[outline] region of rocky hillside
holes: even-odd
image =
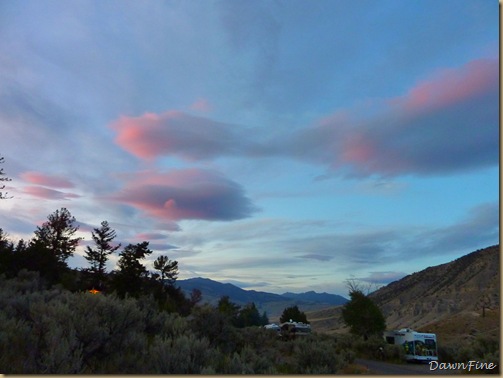
[[[492,246],[466,255],[449,263],[429,268],[405,277],[371,294],[372,299],[377,303],[386,316],[388,327],[393,328],[406,326],[419,328],[447,317],[462,312],[477,312],[482,313],[482,307],[494,308],[499,306],[500,284],[500,265],[499,246]]]
[[[426,269],[407,276],[380,289],[370,295],[386,316],[387,325],[388,329],[407,327],[426,330],[428,326],[445,322],[450,318],[456,315],[463,314],[475,317],[482,316],[484,311],[488,314],[495,311],[499,311],[500,289],[500,258],[499,245],[476,251],[448,263]],[[321,331],[330,332],[342,331],[344,326],[340,318],[341,307],[306,314],[314,327]]]

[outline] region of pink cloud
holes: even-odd
[[[177,221],[187,219],[218,220],[232,220],[244,218],[249,216],[256,210],[251,202],[244,194],[242,187],[236,183],[215,172],[197,169],[189,169],[185,170],[177,170],[166,173],[144,172],[135,175],[126,185],[123,190],[112,197],[113,200],[128,204],[146,213],[152,217],[168,221]]]
[[[175,111],[167,112],[159,115],[150,113],[137,117],[122,117],[110,126],[117,132],[116,143],[141,159],[151,159],[161,156],[171,156],[191,161],[215,159],[221,157],[259,158],[280,156],[324,165],[334,172],[355,176],[369,175],[392,176],[407,174],[427,175],[466,170],[498,164],[499,86],[499,64],[497,59],[481,59],[470,62],[463,66],[440,71],[414,86],[401,96],[365,105],[363,109],[344,109],[323,118],[314,126],[273,138],[267,138],[267,131],[253,130]],[[180,204],[180,199],[174,198],[163,202],[164,212],[171,214],[175,218],[196,218],[202,216],[195,207],[189,215],[188,208]]]
[[[404,96],[393,100],[409,111],[443,108],[463,101],[464,100],[478,96],[499,85],[499,65],[497,60],[482,59],[475,60],[458,69],[446,69],[436,74],[432,79],[421,82],[414,87]]]
[[[476,60],[456,69],[447,70],[414,87],[403,96],[381,104],[381,110],[368,118],[358,110],[339,112],[320,120],[319,124],[296,135],[290,143],[290,155],[326,164],[335,172],[343,172],[349,176],[366,176],[370,175],[391,176],[406,174],[427,175],[465,170],[498,164],[498,122],[499,96],[498,87],[499,79],[498,62],[494,60]]]
[[[60,177],[52,175],[47,175],[39,172],[29,171],[30,172],[25,172],[21,174],[21,178],[26,181],[32,184],[61,188],[73,188],[74,184],[67,179]]]
[[[238,141],[242,141],[229,125],[218,122],[205,118],[197,117],[176,111],[172,111],[157,115],[150,112],[138,117],[122,117],[110,126],[117,132],[116,143],[129,152],[142,159],[152,159],[158,156],[167,155],[173,155],[188,160],[197,160],[210,159],[223,155],[236,154],[244,144],[236,145]]]
[[[56,190],[38,186],[28,186],[23,189],[23,192],[31,196],[51,200],[65,200],[73,198],[78,198],[81,196],[74,194],[70,193],[66,193]]]

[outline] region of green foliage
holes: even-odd
[[[106,264],[109,255],[120,249],[121,244],[114,246],[110,243],[116,238],[116,232],[109,225],[107,221],[103,221],[100,228],[94,228],[92,234],[92,238],[96,246],[94,249],[88,246],[87,246],[84,258],[89,262],[91,266],[90,270],[92,277],[92,281],[91,286],[98,288],[103,291],[104,282],[106,278]]]
[[[79,237],[74,237],[75,233],[78,231],[79,227],[74,225],[76,220],[66,208],[61,208],[48,216],[48,220],[40,227],[36,227],[34,243],[40,245],[50,250],[57,258],[61,262],[65,262],[68,258],[72,256],[79,242],[83,238]]]
[[[144,284],[144,279],[148,277],[148,272],[145,266],[140,261],[153,252],[148,247],[149,243],[145,241],[134,245],[129,243],[119,255],[121,256],[118,262],[119,271],[115,272],[113,283],[115,289],[119,296],[123,297],[127,294],[138,297],[142,291]]]
[[[240,308],[241,307],[236,304],[232,302],[231,303],[229,296],[222,296],[217,304],[217,308],[219,312],[227,317],[233,321],[235,321],[237,318]]]
[[[439,359],[443,362],[454,362],[476,360],[480,362],[494,363],[498,368],[486,372],[488,373],[495,374],[499,374],[500,370],[499,369],[500,351],[499,347],[500,343],[497,338],[488,336],[479,336],[479,337],[461,344],[457,343],[442,344],[438,346]]]
[[[93,295],[87,292],[73,293],[66,290],[44,289],[39,273],[23,271],[14,279],[0,278],[0,371],[12,374],[58,374],[134,374],[307,374],[338,373],[348,363],[347,352],[339,353],[338,341],[331,336],[313,335],[286,343],[280,340],[276,334],[261,327],[237,328],[231,324],[231,319],[216,308],[208,305],[193,307],[191,318],[183,318],[176,314],[159,311],[156,299],[152,296],[129,297],[121,298],[114,295]]]
[[[54,285],[60,282],[63,275],[68,269],[66,262],[62,261],[51,249],[42,243],[37,241],[33,241],[28,245],[19,242],[13,255],[14,266],[11,272],[11,276],[17,274],[20,270],[24,269],[31,271],[39,272],[42,279],[49,285]]]
[[[173,285],[177,279],[178,273],[178,262],[169,260],[167,256],[159,256],[154,262],[154,269],[160,271],[160,281],[169,285]]]
[[[265,324],[264,322],[264,318],[260,316],[255,304],[253,302],[240,309],[235,323],[237,327],[244,328],[242,327],[259,326],[268,324],[268,320]]]
[[[356,290],[350,292],[350,301],[345,304],[342,311],[342,316],[344,321],[350,328],[351,333],[361,336],[365,339],[372,335],[380,334],[386,329],[385,319],[382,313],[375,303],[361,291]]]
[[[280,318],[281,323],[290,321],[291,320],[295,322],[300,322],[304,323],[309,324],[309,323],[305,314],[305,313],[300,311],[297,305],[296,305],[289,307],[284,309],[284,310]]]

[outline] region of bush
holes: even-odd
[[[184,318],[177,314],[159,311],[155,297],[121,298],[114,295],[92,294],[86,292],[74,293],[61,289],[44,290],[41,286],[38,273],[20,272],[19,278],[10,280],[0,279],[0,371],[12,374],[72,374],[258,374],[278,374],[337,373],[354,358],[349,351],[341,347],[340,341],[330,336],[313,334],[290,341],[281,341],[277,334],[259,327],[235,328],[229,318],[211,306],[196,307],[190,318]]]

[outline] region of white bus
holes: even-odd
[[[410,329],[406,328],[398,330],[384,332],[384,338],[388,344],[401,345],[403,346],[406,356],[407,361],[438,361],[438,355],[436,334],[432,333],[420,333]]]

